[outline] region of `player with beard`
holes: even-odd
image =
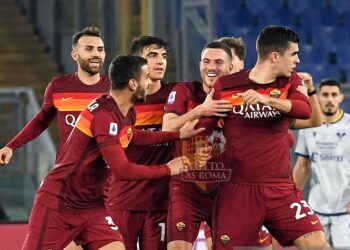
[[[78,116],[83,109],[95,98],[109,91],[110,87],[110,83],[108,77],[100,74],[101,69],[105,59],[105,53],[103,40],[98,28],[91,26],[76,33],[72,36],[72,50],[71,55],[73,59],[77,64],[77,72],[70,74],[55,77],[51,80],[46,89],[43,103],[40,110],[32,119],[5,147],[0,150],[0,157],[3,157],[5,163],[9,162],[15,150],[34,139],[47,129],[57,114],[58,129],[59,131],[59,145],[58,152],[67,139],[75,124]],[[73,243],[65,250],[82,249],[77,247]]]
[[[168,193],[169,177],[156,180],[132,181],[120,181],[117,176],[112,176],[110,182],[108,198],[106,205],[113,219],[117,224],[122,234],[126,249],[131,250],[137,249],[137,242],[142,250],[156,250],[166,249],[166,223],[168,203]],[[152,36],[142,36],[133,39],[131,46],[131,53],[147,59],[147,63],[149,70],[149,79],[151,83],[146,93],[147,97],[146,102],[135,105],[136,117],[135,128],[152,131],[157,131],[161,130],[165,104],[169,93],[176,83],[166,82],[162,81],[167,67],[167,55],[168,47],[167,43],[160,38]],[[131,146],[126,149],[126,155],[131,162],[139,164],[163,164],[169,161],[173,157],[174,143],[168,141],[167,143],[144,146]]]
[[[350,140],[350,115],[344,112],[340,107],[344,97],[341,89],[341,85],[338,81],[328,78],[321,81],[319,85],[319,94],[318,96],[321,106],[325,123],[321,127],[300,130],[296,149],[296,153],[299,155],[294,169],[294,178],[298,187],[302,190],[311,172],[311,184],[308,201],[310,205],[318,216],[325,230],[327,239],[335,249],[347,249],[350,245],[350,236],[349,232],[350,218]]]
[[[203,116],[211,116],[215,115],[219,117],[226,116],[222,112],[227,112],[233,108],[230,102],[225,100],[213,101],[212,99],[213,93],[212,88],[215,81],[221,76],[228,74],[232,67],[231,61],[232,57],[230,49],[225,45],[219,42],[213,42],[206,45],[201,52],[200,70],[202,82],[197,81],[177,84],[169,95],[166,107],[166,113],[163,119],[163,130],[176,131],[186,122],[195,120]],[[191,249],[199,231],[201,222],[206,221],[210,226],[212,219],[212,207],[219,182],[226,180],[202,179],[198,177],[212,172],[199,164],[189,171],[189,175],[184,175],[171,178],[169,189],[169,204],[167,230],[168,249]],[[192,149],[196,146],[197,142],[191,140],[176,144],[176,155],[184,154],[189,155],[193,154]],[[223,139],[221,129],[218,127],[212,137],[212,142],[220,147],[222,146],[216,143],[216,139]],[[211,163],[215,164],[220,164],[221,147],[216,158]],[[228,175],[227,171],[223,170],[223,173]],[[194,179],[187,177],[194,176]],[[216,172],[213,174],[222,174]]]
[[[147,60],[140,57],[127,55],[129,56],[120,56],[113,60],[109,68],[109,74],[111,81],[111,90],[109,94],[103,95],[92,102],[82,112],[78,118],[76,125],[57,157],[54,167],[45,178],[36,195],[29,223],[27,236],[23,246],[24,250],[41,249],[62,249],[74,239],[78,238],[87,249],[125,249],[117,226],[106,210],[103,197],[105,182],[111,171],[121,180],[131,180],[154,179],[181,173],[187,169],[189,162],[185,157],[179,157],[165,164],[149,166],[135,164],[128,161],[124,151],[129,145],[147,145],[188,138],[204,130],[202,129],[194,130],[195,122],[184,125],[179,132],[153,132],[134,129],[136,111],[132,108],[135,103],[144,101],[146,90],[149,86]],[[2,159],[0,163],[4,163]]]
[[[58,129],[59,131],[59,146],[58,153],[67,139],[75,124],[78,116],[83,109],[95,98],[109,91],[110,87],[110,83],[108,77],[100,74],[101,69],[105,58],[105,53],[103,39],[97,27],[88,27],[74,34],[72,38],[72,50],[71,55],[74,61],[76,61],[78,69],[76,73],[59,76],[53,78],[48,85],[45,92],[43,103],[38,113],[32,119],[5,147],[0,150],[0,155],[6,164],[9,162],[15,150],[34,139],[46,130],[57,114]]]
[[[287,136],[291,118],[308,119],[311,114],[311,108],[306,96],[297,89],[301,82],[295,71],[296,66],[300,61],[298,55],[298,36],[290,29],[279,26],[267,26],[260,33],[257,40],[258,59],[256,64],[251,70],[243,71],[219,78],[214,87],[215,91],[214,100],[230,100],[233,108],[224,119],[224,135],[229,142],[225,151],[226,159],[232,170],[231,180],[221,185],[217,197],[213,214],[213,249],[231,249],[235,247],[245,247],[258,246],[257,238],[263,224],[270,232],[283,246],[294,245],[301,248],[314,249],[320,249],[329,247],[316,214],[312,210],[304,200],[300,190],[296,188],[292,176],[290,162],[289,145]],[[218,118],[204,118],[199,124],[208,128],[206,133],[210,133],[210,128],[215,128]]]

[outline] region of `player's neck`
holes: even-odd
[[[122,114],[124,115],[122,116],[126,116],[129,111],[134,105],[130,100],[131,100],[131,96],[126,91],[120,90],[122,91],[116,90],[111,90],[110,92],[110,96],[113,98]]]
[[[277,76],[268,64],[267,62],[257,62],[256,64],[249,73],[249,79],[259,84],[267,84],[272,82],[276,80]]]
[[[87,72],[82,70],[78,70],[77,75],[81,82],[87,85],[93,85],[99,82],[101,77],[99,72],[93,75]]]
[[[333,115],[329,116],[324,115],[324,121],[327,125],[328,124],[335,122],[339,120],[343,114],[343,113],[341,109],[338,109],[337,112],[336,111]]]
[[[147,95],[151,95],[155,93],[160,90],[161,86],[161,80],[155,80],[157,81],[152,81],[151,85],[150,83],[148,90],[147,88]]]

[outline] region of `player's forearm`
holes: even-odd
[[[281,99],[270,97],[268,97],[268,102],[267,104],[273,108],[274,108],[284,113],[288,113],[291,110],[292,106],[292,102],[290,100],[286,99]]]
[[[25,144],[30,141],[34,139],[38,136],[44,131],[46,130],[54,118],[54,117],[56,113],[52,111],[45,111],[41,109],[37,115],[15,136],[6,146],[14,150],[17,149]]]
[[[198,106],[197,107],[190,111],[182,115],[176,115],[171,113],[167,114],[164,115],[163,120],[162,130],[165,131],[178,131],[186,122],[196,120],[194,119],[198,119],[201,117],[201,113],[200,108],[197,108]]]
[[[170,176],[170,169],[166,164],[160,165],[156,165],[150,166],[140,165],[129,162],[123,150],[120,145],[111,145],[100,148],[103,157],[107,163],[111,170],[119,180],[137,180],[154,179],[161,178],[166,176]]]
[[[309,101],[312,108],[312,111],[310,119],[304,120],[297,119],[294,124],[294,129],[299,129],[312,127],[316,127],[322,125],[323,121],[323,116],[322,111],[320,107],[319,102],[317,98],[317,95],[313,95],[309,97]]]
[[[170,131],[172,132],[166,131],[153,131],[137,130],[137,128],[134,132],[134,136],[132,141],[132,145],[139,146],[144,146],[156,144],[173,141],[180,140],[180,135],[179,131]]]
[[[309,177],[310,168],[308,162],[308,160],[300,158],[302,157],[300,155],[297,160],[296,164],[293,171],[293,175],[295,183],[298,188],[303,189],[307,181],[308,175]]]

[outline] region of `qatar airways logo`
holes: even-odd
[[[235,114],[243,116],[244,119],[254,119],[275,118],[279,118],[283,115],[279,111],[275,109],[270,106],[261,104],[258,104],[254,105],[239,105],[233,106],[233,108],[232,112]]]

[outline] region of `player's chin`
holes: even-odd
[[[206,80],[208,87],[214,87],[214,85],[216,81],[218,78],[216,77],[214,78],[207,78],[207,82]]]

